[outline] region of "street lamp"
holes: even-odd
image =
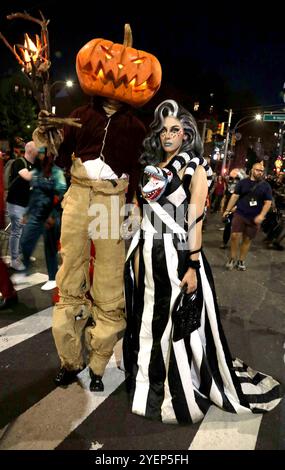
[[[64,86],[69,88],[73,86],[74,84],[75,83],[71,80],[65,80],[67,81],[61,80],[56,80],[56,81],[52,83],[50,87],[50,91],[52,91],[53,88],[58,84],[64,85]]]
[[[233,134],[235,134],[236,130],[241,127],[249,123],[258,120],[256,121],[261,121],[262,119],[262,114],[259,113],[254,116],[245,116],[238,121],[233,128],[231,132]],[[242,123],[243,119],[244,120],[247,119],[247,121]]]
[[[224,151],[224,157],[222,165],[221,172],[222,176],[226,172],[226,168],[228,151],[228,147],[230,139],[236,133],[237,129],[249,123],[258,120],[256,121],[261,121],[262,119],[262,114],[259,113],[254,116],[250,115],[245,116],[240,119],[231,130],[230,127],[232,115],[232,109],[228,110],[226,110],[229,114],[227,131],[225,144]],[[232,151],[233,145],[231,139],[230,146],[230,150],[232,154]],[[242,121],[247,120],[244,122]]]
[[[235,125],[231,131],[231,137],[233,137],[236,135],[236,131],[243,126],[255,121],[261,121],[262,119],[262,115],[263,114],[259,113],[254,116],[245,116],[238,121]],[[231,138],[231,143],[230,148],[231,152],[233,151],[233,147],[234,145],[232,140]],[[241,135],[238,137],[241,138]],[[241,122],[244,121],[245,119],[245,122]]]
[[[74,83],[72,80],[67,80],[65,81],[61,80],[57,80],[51,84],[50,89],[50,94],[55,86],[59,84],[63,85],[64,88],[69,88],[73,87]],[[52,107],[52,114],[55,114],[56,110],[56,106],[54,104]]]

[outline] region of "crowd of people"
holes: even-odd
[[[5,169],[2,165],[2,182],[7,177],[6,191],[3,195],[6,200],[6,208],[3,205],[1,221],[2,230],[7,222],[10,228],[9,233],[9,264],[13,273],[10,277],[6,266],[1,259],[1,272],[0,291],[2,295],[0,308],[2,309],[14,306],[18,299],[13,285],[25,284],[29,286],[29,270],[34,250],[41,235],[43,234],[46,263],[49,279],[41,288],[45,290],[50,290],[56,287],[55,276],[58,269],[58,245],[60,237],[61,211],[61,200],[66,190],[66,180],[63,171],[53,164],[52,160],[46,156],[42,149],[37,148],[32,140],[25,145],[23,154],[5,164],[9,173],[5,176]],[[7,219],[4,215],[5,208],[7,212]]]
[[[265,174],[263,162],[261,161],[254,164],[248,175],[241,169],[234,169],[229,175],[224,177],[217,175],[212,188],[210,198],[210,212],[220,212],[224,223],[223,238],[220,248],[225,249],[230,241],[230,257],[226,265],[228,270],[235,268],[241,271],[246,271],[245,260],[252,241],[260,230],[264,233],[263,242],[266,248],[284,251],[282,241],[285,236],[284,218],[285,200],[285,187],[283,174],[275,176]]]
[[[221,325],[211,269],[202,250],[202,229],[208,190],[212,180],[212,171],[202,154],[202,145],[194,117],[174,100],[166,100],[156,108],[150,132],[145,138],[145,128],[127,109],[115,103],[101,100],[77,111],[76,115],[88,116],[88,122],[95,120],[81,141],[81,130],[67,130],[56,164],[47,156],[38,157],[38,151],[32,141],[25,145],[25,164],[15,161],[11,173],[7,199],[12,228],[10,237],[11,267],[22,272],[11,277],[16,285],[27,276],[31,255],[40,236],[44,234],[44,241],[49,282],[59,287],[59,300],[54,309],[52,330],[61,365],[55,379],[57,386],[67,386],[76,380],[78,373],[86,367],[83,336],[87,347],[91,391],[100,392],[104,390],[103,375],[118,338],[124,333],[124,365],[132,380],[131,395],[133,412],[147,417],[160,419],[164,422],[196,422],[202,418],[213,403],[230,412],[239,413],[270,410],[279,399],[278,384],[272,377],[266,376],[267,386],[261,389],[254,379],[257,373],[251,370],[247,377],[259,395],[259,404],[251,402],[237,372],[242,367],[246,375],[247,368],[240,359],[232,359]],[[232,214],[230,258],[226,268],[244,270],[244,261],[251,242],[272,207],[272,188],[264,179],[263,163],[254,164],[249,176],[225,179],[218,177],[213,190],[213,212],[220,210],[224,218]],[[129,127],[138,140],[131,150],[138,156],[140,140],[144,147],[139,160],[142,169],[139,181],[134,161],[125,154],[131,147],[117,147],[117,156],[106,145],[98,174],[98,161],[91,158],[93,150],[81,152],[80,142],[90,142],[90,148],[101,148],[91,130],[101,124],[106,139],[106,128],[114,136]],[[115,237],[110,233],[112,211],[111,206],[114,195],[117,199],[120,226],[123,220],[122,209],[127,198],[140,213],[139,229],[135,232],[125,262],[125,243],[118,231]],[[173,306],[182,288],[186,295],[195,294],[195,302],[200,316],[199,327],[176,338]],[[1,288],[3,298],[1,308],[13,307],[17,300],[17,295],[7,275],[5,264],[1,261],[0,268],[6,281]],[[107,210],[107,235],[102,239],[92,225],[90,217],[102,204]],[[89,276],[90,243],[92,239],[96,250],[95,270],[92,285]],[[58,272],[56,258],[60,224],[62,263]],[[70,167],[71,183],[67,192],[64,172],[58,165],[65,167]],[[21,185],[21,192],[10,190],[16,182]],[[72,160],[68,158],[74,149],[79,156]],[[130,185],[124,169],[135,179]],[[127,161],[118,161],[121,151]],[[126,165],[131,160],[134,171]],[[201,363],[207,371],[202,374]]]

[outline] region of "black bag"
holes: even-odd
[[[195,330],[200,327],[201,321],[201,312],[197,304],[197,291],[190,294],[186,294],[187,284],[183,286],[183,287],[174,304],[172,312],[173,330],[173,341],[175,342],[188,336]]]

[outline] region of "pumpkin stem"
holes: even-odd
[[[133,43],[132,31],[130,25],[131,24],[125,24],[124,27],[124,38],[123,45],[126,47],[132,47]]]

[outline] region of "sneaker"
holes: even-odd
[[[50,280],[46,282],[41,288],[41,290],[47,291],[50,290],[54,289],[56,286],[56,281],[54,280]]]
[[[10,255],[5,255],[7,256],[2,256],[2,259],[5,264],[10,267],[11,267],[11,259]]]
[[[28,275],[27,277],[26,273],[21,273],[17,274],[13,274],[10,279],[11,279],[12,283],[15,285],[25,284],[29,283],[28,279]]]
[[[236,261],[234,259],[230,259],[226,264],[226,268],[229,270],[233,270],[236,264]]]
[[[246,264],[245,266],[244,261],[239,260],[237,264],[237,269],[241,271],[245,271],[246,269]]]
[[[16,259],[11,261],[11,266],[14,270],[19,271],[24,271],[26,268],[22,261],[18,258]]]

